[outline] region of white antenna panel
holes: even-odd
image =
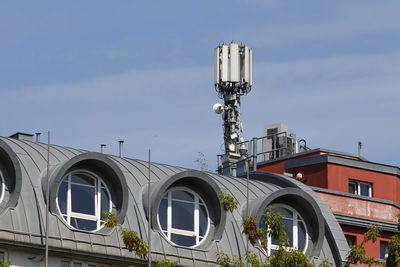
[[[252,74],[252,50],[249,50],[249,85],[252,86],[253,75]]]
[[[230,81],[233,82],[239,82],[239,70],[238,72],[239,66],[239,48],[238,44],[234,43],[231,43],[230,46]]]
[[[241,56],[240,77],[242,81],[243,82],[249,82],[249,49],[246,45],[244,48],[244,50]]]
[[[214,50],[214,83],[216,86],[219,82],[220,76],[220,64],[219,60],[220,56],[220,48],[218,47],[217,46]]]
[[[222,54],[221,71],[221,81],[223,82],[227,82],[228,80],[228,46],[224,44],[223,46],[222,44]]]

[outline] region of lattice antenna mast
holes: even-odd
[[[252,52],[247,45],[240,45],[232,41],[229,46],[224,43],[218,46],[214,50],[214,84],[219,97],[224,100],[224,105],[216,103],[213,108],[218,115],[222,113],[225,150],[225,153],[229,155],[234,154],[239,154],[239,143],[244,142],[242,135],[243,131],[243,126],[241,121],[240,102],[240,96],[244,95],[250,92],[252,87]]]

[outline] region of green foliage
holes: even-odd
[[[398,226],[398,231],[392,238],[388,243],[388,256],[386,260],[386,266],[388,267],[392,267],[396,266],[396,267],[400,266],[400,214],[397,215],[398,219],[398,223],[397,228]]]
[[[284,266],[291,266],[308,267],[313,265],[309,262],[309,259],[305,256],[303,252],[299,250],[293,250],[291,251],[286,253],[286,256],[282,259],[284,263],[283,267]]]
[[[261,267],[268,266],[270,265],[266,262],[261,262],[258,258],[255,253],[251,252],[247,252],[246,255],[246,259],[250,266],[255,267]]]
[[[381,231],[375,224],[372,224],[368,226],[367,231],[364,236],[364,241],[363,239],[362,244],[366,243],[364,242],[372,241],[374,243],[380,235]]]
[[[168,259],[165,259],[161,260],[156,263],[156,267],[173,267],[177,266],[177,262],[176,261],[172,261]]]
[[[102,211],[102,220],[106,221],[105,222],[105,226],[109,227],[110,228],[114,227],[118,225],[117,215],[111,212],[106,211]]]
[[[242,267],[247,262],[250,267],[265,267],[269,266],[276,267],[290,267],[295,266],[306,267],[310,267],[314,266],[304,254],[302,251],[288,248],[289,240],[287,233],[284,231],[283,216],[273,208],[267,208],[262,221],[266,228],[264,229],[259,228],[256,223],[257,217],[247,216],[242,224],[244,230],[243,231],[247,236],[251,244],[255,245],[257,241],[260,241],[261,245],[264,249],[267,249],[266,244],[267,243],[263,236],[269,235],[276,240],[279,240],[279,248],[274,254],[266,258],[265,261],[260,260],[254,252],[247,252],[245,262],[239,257],[230,258],[226,254],[222,253],[217,254],[217,265],[224,267],[228,267],[232,266],[237,267]],[[330,267],[334,265],[325,258],[319,265],[319,267]]]
[[[364,245],[367,242],[371,241],[374,243],[380,235],[381,230],[380,230],[376,225],[372,224],[368,226],[367,231],[364,235],[364,238],[361,244],[356,244],[352,246],[348,254],[347,255],[347,259],[345,264],[343,265],[346,267],[351,265],[349,264],[366,264],[369,266],[382,266],[385,264],[384,263],[373,257],[366,256]]]
[[[12,265],[10,261],[4,262],[1,258],[0,261],[0,267],[12,267]]]
[[[216,264],[222,267],[232,267],[230,266],[237,267],[244,267],[245,265],[241,258],[236,256],[231,259],[227,254],[223,253],[218,253],[217,255],[217,259]]]
[[[141,258],[145,258],[147,256],[148,252],[148,247],[147,243],[140,238],[137,233],[137,232],[129,230],[120,226],[119,227],[118,231],[120,231],[125,246],[130,252],[135,251],[136,255],[137,255]],[[105,225],[110,228],[118,226],[118,221],[116,215],[116,214],[110,212],[104,211],[103,210],[103,215],[102,219],[105,221]]]
[[[148,252],[148,246],[146,242],[141,239],[135,231],[131,231],[126,229],[121,229],[121,233],[123,240],[124,243],[126,247],[130,252],[135,251],[135,252],[139,257],[144,258],[145,258]]]
[[[239,203],[234,197],[227,193],[225,193],[221,191],[219,194],[219,198],[223,205],[225,211],[229,211],[231,212],[239,207],[238,206]]]
[[[252,245],[255,245],[258,240],[262,241],[261,240],[263,239],[264,231],[257,226],[256,221],[256,217],[252,216],[247,216],[249,217],[246,217],[242,224],[244,230],[243,231],[247,236],[249,240]]]
[[[288,246],[289,242],[288,241],[288,236],[284,229],[283,216],[278,212],[276,212],[275,208],[266,208],[266,213],[263,218],[263,222],[265,226],[266,231],[265,229],[267,235],[271,236],[274,240],[279,240],[279,244],[283,246]]]
[[[326,258],[324,258],[318,266],[319,267],[332,267],[334,266],[333,263],[329,262],[330,261]]]
[[[400,266],[400,236],[397,232],[397,234],[395,234],[389,242],[388,245],[388,256],[386,260],[386,264],[388,267],[395,266]]]

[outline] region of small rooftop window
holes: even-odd
[[[363,196],[372,197],[372,184],[370,183],[361,182],[357,181],[349,181],[349,193],[356,194],[354,195],[359,195]]]
[[[74,228],[89,231],[95,231],[101,228],[104,223],[101,219],[102,211],[111,211],[112,205],[109,190],[103,182],[101,178],[90,172],[84,171],[76,171],[66,175],[63,179],[59,186],[57,196],[57,202],[59,210],[62,216],[67,223]]]

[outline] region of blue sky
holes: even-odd
[[[242,99],[244,137],[262,136],[264,124],[283,122],[300,138],[306,139],[309,147],[316,148],[321,147],[353,153],[357,153],[357,141],[363,141],[363,154],[368,160],[399,166],[400,130],[400,1],[271,1],[267,0],[217,1],[45,1],[22,1],[4,0],[0,4],[0,136],[7,136],[18,131],[33,133],[51,131],[53,143],[95,151],[99,151],[101,142],[107,144],[107,153],[118,154],[118,140],[125,139],[125,156],[146,160],[147,150],[151,148],[154,161],[197,169],[195,161],[199,152],[204,153],[210,170],[216,169],[216,154],[222,153],[222,119],[210,109],[219,100],[213,88],[213,48],[223,41],[246,42],[253,50],[253,91]]]

